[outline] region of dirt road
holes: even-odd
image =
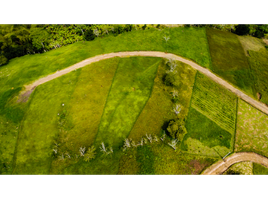
[[[215,163],[208,168],[204,171],[203,170],[202,175],[214,175],[221,174],[227,170],[230,166],[236,163],[245,161],[249,161],[264,165],[264,166],[268,168],[268,158],[252,152],[242,152],[238,153],[235,153],[225,158],[225,162],[222,160],[221,160],[216,163]]]
[[[160,52],[154,51],[135,51],[133,52],[124,52],[112,53],[100,55],[90,58],[87,59],[69,67],[62,70],[58,71],[55,73],[44,77],[37,80],[31,84],[25,86],[26,91],[25,89],[22,94],[22,95],[26,93],[28,90],[28,94],[30,94],[29,90],[30,91],[34,91],[32,90],[39,85],[59,77],[68,73],[76,69],[81,68],[92,63],[97,62],[101,60],[107,59],[115,57],[119,57],[140,56],[157,57],[168,58],[172,58],[179,61],[183,62],[191,66],[195,69],[206,75],[214,81],[218,83],[234,93],[239,97],[258,109],[267,114],[268,114],[268,107],[264,104],[250,97],[221,78],[217,76],[211,72],[207,69],[202,67],[194,62],[186,59],[182,57],[169,53]]]

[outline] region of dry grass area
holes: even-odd
[[[251,162],[239,162],[241,163],[237,163],[231,166],[227,171],[222,174],[224,175],[229,174],[233,172],[237,173],[241,175],[253,175],[253,163]]]
[[[244,49],[246,55],[248,56],[249,54],[248,55],[248,50],[258,51],[262,49],[265,49],[264,44],[264,42],[260,39],[254,37],[248,36],[240,36],[238,37]]]
[[[239,99],[238,107],[237,122],[237,129],[235,147],[235,151],[237,152],[241,152],[245,151],[250,152],[255,152],[259,154],[263,155],[267,157],[268,155],[268,130],[267,126],[268,122],[268,116],[245,102]]]

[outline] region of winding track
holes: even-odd
[[[252,152],[242,152],[238,153],[235,153],[225,158],[225,161],[221,160],[212,165],[204,171],[203,170],[202,175],[214,175],[221,174],[224,172],[232,165],[239,162],[249,161],[264,165],[264,166],[268,168],[268,158]]]
[[[256,108],[267,114],[268,114],[268,107],[264,104],[255,100],[244,93],[230,84],[226,81],[219,77],[214,74],[207,69],[202,67],[194,62],[186,59],[182,57],[169,53],[160,52],[154,51],[135,51],[131,52],[122,52],[105,54],[92,57],[73,65],[69,67],[42,78],[41,78],[30,84],[25,86],[25,90],[22,92],[25,93],[34,90],[34,88],[38,86],[39,85],[59,77],[68,73],[72,71],[83,67],[92,63],[97,62],[101,60],[107,59],[115,57],[119,57],[142,56],[153,57],[172,58],[187,64],[191,66],[195,69],[206,75],[214,81],[218,83],[234,93],[239,97]]]
[[[83,67],[95,62],[115,57],[120,57],[141,56],[152,57],[171,58],[182,62],[187,64],[191,66],[195,69],[204,74],[210,78],[214,81],[223,86],[251,105],[265,113],[268,114],[268,107],[264,104],[255,100],[247,95],[224,80],[211,72],[207,69],[202,67],[194,62],[173,54],[155,51],[134,51],[132,52],[122,52],[112,53],[95,56],[82,61],[69,67],[37,80],[29,85],[25,85],[25,90],[21,92],[21,96],[28,94],[25,96],[29,96],[30,94],[37,86],[59,77],[68,73],[72,71]],[[259,163],[267,167],[268,167],[268,159],[255,153],[241,152],[243,153],[235,153],[225,159],[225,163],[224,161],[220,161],[214,164],[205,170],[202,174],[221,174],[232,165],[238,162],[246,161],[250,161],[254,162]]]

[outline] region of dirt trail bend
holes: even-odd
[[[115,57],[121,57],[140,56],[155,57],[168,58],[166,59],[172,58],[187,64],[191,66],[195,69],[206,75],[214,81],[218,83],[234,93],[239,97],[258,109],[267,114],[268,114],[268,107],[264,104],[255,100],[236,88],[234,87],[226,81],[219,77],[214,74],[207,69],[202,67],[194,62],[186,59],[182,57],[169,53],[160,52],[156,51],[135,51],[131,52],[121,52],[105,54],[92,57],[73,65],[69,67],[42,78],[41,78],[30,84],[25,86],[26,90],[22,91],[24,95],[27,91],[33,91],[33,89],[39,85],[59,77],[68,73],[72,71],[83,67],[92,63],[97,62],[101,60],[107,59]]]
[[[252,152],[241,152],[239,153],[235,153],[225,158],[225,162],[222,160],[219,161],[215,163],[208,168],[204,171],[203,170],[202,175],[214,175],[221,174],[227,170],[230,166],[236,163],[246,161],[250,161],[256,163],[261,164],[268,168],[268,158]]]

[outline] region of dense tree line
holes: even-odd
[[[22,24],[18,25],[0,25],[0,66],[6,64],[10,59],[28,54],[32,54],[45,52],[54,49],[79,41],[88,41],[93,40],[97,37],[102,37],[111,34],[116,35],[133,30],[143,30],[151,28],[161,28],[165,26],[161,25],[145,25],[147,24],[139,25],[85,25],[81,24],[77,25],[39,25],[25,25]],[[229,31],[239,35],[249,35],[260,38],[264,37],[268,38],[268,25],[232,25],[234,24],[216,25],[211,24],[209,25],[194,25],[186,25],[184,26],[205,27],[214,28],[225,31]]]

